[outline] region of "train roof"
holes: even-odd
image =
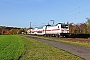
[[[57,24],[67,25],[69,25],[64,23],[59,23]]]
[[[59,23],[55,25],[46,24],[48,25],[44,25],[37,27],[31,29],[39,28],[40,29],[44,27],[45,26],[57,26],[58,24],[65,25],[69,25],[67,24],[63,23]]]
[[[47,24],[49,25],[44,25],[47,26],[53,26],[51,25]]]

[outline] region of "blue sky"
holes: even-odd
[[[90,0],[0,0],[0,25],[3,26],[8,26],[23,27],[28,27],[26,28],[30,27],[30,22],[32,22],[32,26],[35,27],[35,26],[39,26],[49,23],[51,24],[53,22],[49,20],[55,20],[55,24],[62,22],[65,23],[67,22],[72,23],[70,22],[78,23],[82,23],[87,21],[86,18],[90,18]]]

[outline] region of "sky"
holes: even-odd
[[[33,28],[34,27],[45,25],[49,23],[49,24],[53,24],[52,23],[51,19],[52,21],[53,19],[55,24],[60,23],[65,23],[69,22],[69,23],[73,22],[77,24],[78,23],[83,23],[87,21],[86,17],[87,18],[90,18],[90,0],[0,0],[0,26],[12,26],[16,27],[29,28],[30,26],[30,21]]]

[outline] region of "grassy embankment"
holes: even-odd
[[[78,60],[82,60],[82,59],[78,57],[73,55],[74,54],[71,54],[65,51],[63,51],[59,49],[44,43],[31,39],[19,36],[11,35],[1,35],[0,38],[0,60]],[[20,59],[19,58],[20,56]]]
[[[43,39],[53,41],[58,42],[62,42],[75,45],[84,47],[89,48],[90,48],[90,43],[83,42],[75,41],[77,42],[65,40],[57,39],[50,37],[52,38],[48,37],[46,38],[42,36],[33,36],[31,37],[43,38]]]

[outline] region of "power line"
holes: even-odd
[[[78,14],[84,13],[85,12],[90,11],[90,9],[87,10],[81,11],[80,11],[74,14],[72,14],[66,16],[62,16],[61,19],[63,19],[67,17],[76,16]],[[68,15],[69,13],[70,12],[70,13],[82,8],[83,7],[84,7],[90,4],[90,3],[86,3],[88,4],[85,4],[77,8],[70,11],[69,10]],[[67,13],[66,12],[66,14],[67,14]]]

